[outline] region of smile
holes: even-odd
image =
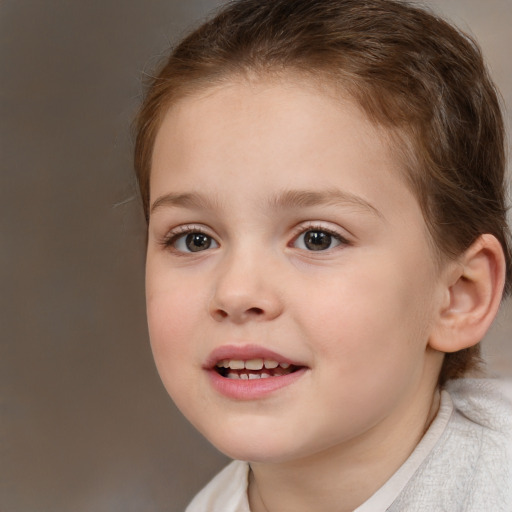
[[[210,383],[217,392],[231,399],[240,400],[257,400],[272,396],[280,390],[290,386],[297,381],[309,371],[309,367],[297,361],[292,360],[265,347],[254,345],[231,344],[219,347],[210,354],[203,367],[209,376]]]
[[[269,359],[256,358],[247,360],[227,359],[222,360],[216,363],[215,369],[220,376],[230,379],[252,380],[283,376],[292,373],[298,369],[298,367],[289,363],[276,361]]]

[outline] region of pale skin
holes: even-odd
[[[249,497],[251,511],[351,511],[372,495],[408,457],[434,417],[438,406],[437,381],[444,354],[479,342],[497,311],[504,278],[504,260],[500,245],[491,235],[484,235],[456,261],[436,262],[418,202],[403,180],[400,165],[383,131],[371,124],[355,104],[290,77],[288,81],[241,80],[185,98],[169,110],[156,138],[151,172],[150,215],[147,260],[147,305],[152,350],[164,385],[182,412],[214,445],[229,456],[251,462]],[[225,395],[211,385],[209,358],[215,349],[248,346],[275,351],[303,368],[292,383],[262,396],[242,399]],[[311,243],[312,237],[321,238],[325,245]]]

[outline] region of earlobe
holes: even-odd
[[[437,324],[429,340],[430,347],[441,352],[455,352],[477,344],[484,336],[497,313],[501,300],[505,279],[505,257],[500,243],[493,235],[483,234],[456,261],[451,263],[447,278],[444,303],[442,305]]]

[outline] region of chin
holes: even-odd
[[[220,427],[217,431],[201,432],[213,446],[230,458],[255,463],[266,463],[270,464],[283,463],[310,455],[316,451],[314,447],[303,444],[297,436],[279,427],[260,429],[236,429]]]
[[[293,447],[287,445],[285,435],[273,435],[269,436],[269,428],[261,430],[257,429],[229,428],[224,424],[218,424],[217,428],[213,429],[209,428],[199,428],[199,430],[214,447],[232,459],[241,460],[251,462],[266,462],[270,463],[284,461],[291,457],[294,451]]]

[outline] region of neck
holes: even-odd
[[[330,447],[324,451],[299,460],[275,464],[259,463],[251,464],[251,471],[249,479],[249,500],[252,512],[304,512],[314,510],[321,510],[325,512],[350,512],[363,503],[385,483],[407,459],[423,436],[436,414],[439,406],[439,392],[433,384],[428,395],[424,396],[420,406],[399,411],[397,415],[385,419],[381,423],[359,437],[340,446]]]

